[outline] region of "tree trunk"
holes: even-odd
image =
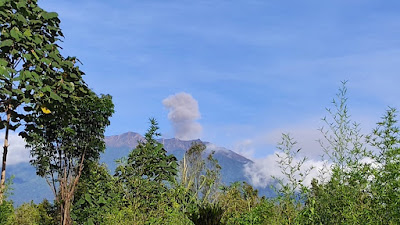
[[[72,223],[70,212],[71,208],[71,199],[66,200],[63,204],[63,210],[62,214],[63,212],[62,219],[63,217],[62,225],[71,225]]]
[[[61,224],[64,225],[72,225],[71,212],[71,208],[74,197],[75,192],[75,188],[77,187],[80,177],[82,173],[84,160],[85,158],[85,151],[84,150],[78,167],[77,172],[74,176],[69,173],[67,173],[67,171],[64,167],[64,171],[63,176],[60,181],[59,194],[61,203],[60,208],[61,206]]]
[[[6,173],[6,164],[8,149],[9,143],[8,145],[9,127],[11,115],[10,110],[10,105],[7,110],[7,116],[6,129],[4,141],[3,151],[2,166],[1,172],[0,191],[0,204],[3,202],[5,189]]]

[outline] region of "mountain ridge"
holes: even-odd
[[[244,181],[249,182],[249,178],[245,175],[244,170],[245,165],[253,163],[253,161],[233,151],[223,147],[220,147],[212,143],[200,140],[201,139],[187,140],[182,140],[175,138],[161,138],[156,140],[163,144],[167,154],[173,154],[179,162],[183,157],[186,151],[191,147],[193,143],[202,143],[207,147],[202,158],[206,158],[210,153],[214,152],[214,158],[217,159],[221,167],[221,180],[226,185],[238,181]],[[115,161],[128,155],[136,146],[138,142],[144,140],[143,136],[135,132],[130,131],[119,135],[107,136],[105,140],[107,148],[107,151],[102,156],[102,162],[106,163],[110,171],[114,171],[117,166]]]
[[[249,163],[254,163],[249,159],[223,147],[219,147],[209,142],[204,142],[199,139],[191,140],[181,140],[174,138],[162,138],[157,140],[163,144],[168,154],[174,154],[178,161],[182,159],[185,153],[191,146],[195,142],[200,142],[206,145],[205,157],[214,150],[214,158],[217,159],[222,168],[221,171],[221,179],[224,185],[228,185],[233,182],[240,181],[244,181],[249,182],[243,171],[244,166]],[[13,194],[10,198],[16,206],[20,205],[25,202],[29,202],[32,200],[36,203],[40,202],[44,199],[52,200],[54,198],[49,187],[44,178],[37,176],[35,169],[29,162],[23,162],[18,164],[9,166],[9,172],[7,177],[14,176],[14,185],[11,186]],[[116,160],[128,156],[129,152],[135,148],[138,142],[144,140],[144,137],[138,133],[130,131],[119,135],[113,135],[105,137],[106,148],[105,152],[101,154],[100,163],[106,163],[111,174],[113,174],[117,165]]]
[[[229,149],[222,147],[220,147],[210,142],[204,141],[200,139],[186,140],[182,140],[175,138],[161,138],[156,140],[163,144],[168,153],[173,153],[179,150],[187,151],[191,147],[193,143],[203,143],[207,148],[207,152],[215,151],[215,154],[222,153],[231,158],[233,158],[243,163],[253,163],[253,161]],[[122,147],[134,149],[137,145],[139,141],[143,141],[144,137],[138,133],[130,131],[118,135],[106,136],[105,139],[106,147],[109,148],[124,148]]]

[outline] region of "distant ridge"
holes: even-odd
[[[139,134],[135,132],[127,132],[120,135],[106,136],[105,138],[105,142],[107,147],[117,148],[124,147],[134,148],[137,144],[139,140],[143,140],[145,138]]]
[[[208,152],[215,151],[215,155],[223,155],[229,158],[236,160],[241,163],[252,163],[252,161],[241,155],[231,150],[221,147],[219,147],[209,142],[204,142],[200,139],[190,140],[182,140],[175,138],[171,138],[167,139],[163,138],[157,140],[163,144],[165,149],[171,154],[177,154],[178,158],[191,147],[193,143],[202,143],[206,145]],[[119,135],[107,136],[105,137],[106,147],[109,148],[128,148],[132,150],[137,145],[138,141],[144,140],[144,137],[138,133],[130,131]]]
[[[175,138],[171,138],[167,139],[163,138],[157,140],[163,144],[168,154],[174,154],[178,160],[178,161],[182,159],[186,151],[191,147],[193,143],[202,143],[206,145],[206,151],[203,157],[207,157],[207,155],[213,151],[215,152],[214,156],[218,161],[222,168],[221,173],[222,183],[229,184],[236,181],[249,181],[244,172],[245,165],[254,163],[253,161],[231,150],[221,147],[209,142],[205,142],[199,139],[191,140],[182,140]],[[126,157],[132,149],[134,149],[139,141],[144,139],[142,135],[134,132],[128,132],[120,135],[107,136],[105,139],[107,149],[101,157],[101,161],[107,164],[110,171],[114,171],[117,165],[116,166],[115,160]]]
[[[221,173],[221,177],[223,184],[227,185],[237,181],[243,181],[250,182],[244,172],[244,167],[254,162],[230,150],[208,142],[204,142],[199,139],[186,141],[173,138],[169,139],[159,139],[158,141],[163,144],[169,155],[174,154],[178,160],[182,159],[186,151],[189,149],[193,142],[201,142],[205,144],[207,148],[204,157],[206,157],[211,151],[215,151],[214,157],[218,160],[222,168]],[[44,198],[53,199],[52,192],[44,179],[36,175],[35,168],[27,162],[9,166],[9,175],[15,175],[14,183],[19,185],[13,186],[15,195],[10,196],[16,206],[20,205],[24,202],[28,202],[32,200],[37,203],[41,202]],[[139,140],[144,140],[143,136],[135,132],[127,132],[120,135],[105,136],[106,148],[105,152],[101,154],[100,162],[106,163],[111,174],[113,174],[117,165],[116,160],[128,156],[129,152],[136,147]],[[263,195],[271,196],[272,191],[269,189],[265,189],[258,192]]]

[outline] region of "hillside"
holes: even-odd
[[[159,139],[159,142],[163,144],[168,153],[176,156],[178,160],[182,159],[184,154],[191,146],[193,142],[202,142],[207,146],[205,158],[211,151],[215,151],[214,157],[218,160],[222,168],[221,172],[222,182],[226,184],[237,181],[248,181],[243,172],[244,165],[248,163],[253,163],[252,161],[226,148],[220,147],[208,142],[204,142],[198,139],[194,140],[185,141],[174,138],[169,139]],[[129,152],[136,146],[138,141],[144,139],[140,134],[133,132],[128,132],[123,134],[106,137],[105,142],[106,140],[107,151],[101,156],[101,161],[107,164],[110,170],[113,171],[116,167],[115,160],[128,155]]]
[[[236,181],[248,181],[243,172],[243,165],[254,162],[228,149],[221,147],[219,147],[209,142],[204,142],[200,140],[195,140],[185,141],[174,138],[170,139],[159,139],[160,142],[164,144],[165,148],[169,154],[174,154],[178,160],[182,160],[185,151],[189,149],[193,142],[203,142],[207,147],[206,152],[207,156],[211,151],[215,151],[215,157],[219,162],[222,168],[221,173],[222,182],[227,185]],[[24,202],[28,202],[32,200],[37,203],[42,201],[45,198],[52,199],[53,195],[49,187],[44,179],[36,175],[35,170],[28,162],[8,166],[8,174],[14,176],[13,184],[13,195],[9,197],[14,201],[15,205],[19,205]],[[120,135],[107,136],[105,140],[106,144],[106,150],[101,156],[101,160],[99,161],[106,163],[111,172],[115,171],[116,165],[115,160],[125,157],[136,146],[138,141],[144,139],[140,134],[133,132],[128,132]],[[261,190],[261,193],[266,193],[268,196],[269,190],[265,191]]]

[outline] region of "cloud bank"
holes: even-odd
[[[264,188],[273,183],[275,181],[271,176],[281,179],[285,182],[287,182],[286,177],[284,177],[282,173],[278,163],[279,159],[276,153],[283,154],[280,152],[276,152],[261,159],[256,159],[252,161],[255,163],[245,165],[244,170],[245,175],[249,178],[252,185],[256,187]],[[309,174],[306,178],[302,183],[307,186],[310,186],[313,178],[318,178],[320,174],[318,171],[325,170],[331,166],[327,161],[317,160],[306,160],[300,170],[303,173],[310,168],[313,167]],[[299,163],[300,159],[296,157],[293,161],[294,164]],[[297,177],[298,179],[301,177]]]
[[[279,166],[278,161],[280,160],[276,154],[284,154],[275,147],[270,147],[269,153],[263,157],[254,157],[255,149],[271,146],[276,146],[282,139],[282,133],[289,133],[290,137],[292,137],[294,141],[299,142],[293,147],[296,149],[300,147],[302,148],[297,154],[292,163],[297,164],[304,157],[309,158],[304,163],[300,171],[303,173],[307,170],[312,167],[314,168],[303,182],[304,185],[309,186],[313,178],[319,178],[319,171],[323,170],[327,172],[326,176],[329,176],[329,169],[331,164],[321,158],[324,153],[320,145],[317,140],[323,138],[320,131],[304,124],[294,125],[294,126],[275,129],[251,138],[248,138],[237,143],[234,149],[237,152],[246,156],[251,159],[254,163],[248,164],[244,167],[244,172],[252,185],[259,188],[264,188],[274,183],[273,177],[281,179],[285,182],[286,177],[284,177]]]
[[[14,165],[20,163],[29,162],[31,158],[30,155],[30,150],[26,148],[25,147],[26,143],[25,142],[21,137],[16,134],[9,134],[9,144],[7,158],[7,165]],[[4,137],[4,132],[0,133],[0,148],[1,158],[3,153]]]
[[[174,130],[174,137],[183,140],[190,140],[200,138],[202,131],[202,127],[196,120],[200,119],[201,117],[199,110],[198,102],[190,94],[183,92],[176,94],[168,97],[162,101],[163,105],[169,110],[168,118],[171,122]]]

